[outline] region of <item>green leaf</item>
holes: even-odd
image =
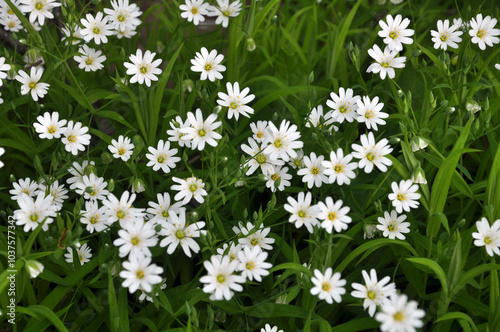
[[[37,319],[43,317],[47,319],[60,331],[68,331],[64,325],[64,324],[56,315],[53,311],[46,307],[42,305],[32,305],[28,307],[19,307],[21,306],[15,307],[17,311],[31,316]]]
[[[407,258],[407,260],[413,263],[418,265],[422,265],[427,267],[431,269],[436,275],[440,282],[442,287],[442,289],[446,297],[448,295],[449,289],[446,276],[445,273],[441,267],[438,263],[430,259],[426,258]]]
[[[493,219],[500,219],[500,145],[496,150],[496,151],[489,175],[487,187],[486,192],[487,196],[486,203],[487,204],[493,207]]]
[[[447,320],[465,320],[470,326],[474,331],[478,331],[476,326],[474,322],[470,316],[464,313],[460,312],[449,312],[444,315],[440,317],[436,320],[436,323],[439,322]]]
[[[303,273],[309,277],[313,277],[313,272],[309,269],[301,264],[297,263],[289,262],[287,263],[283,263],[273,267],[273,268],[268,271],[271,273],[280,270],[288,269]]]

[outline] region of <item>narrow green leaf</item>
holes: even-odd
[[[36,318],[40,319],[41,316],[47,319],[60,331],[68,331],[64,325],[64,324],[56,315],[53,311],[46,307],[42,305],[34,305],[27,307],[21,307],[19,306],[15,308],[18,312],[26,314]]]
[[[440,282],[445,296],[449,295],[448,294],[449,289],[445,272],[443,270],[440,265],[436,262],[430,259],[426,258],[407,258],[407,260],[418,265],[422,265],[427,267],[431,269],[436,275]]]

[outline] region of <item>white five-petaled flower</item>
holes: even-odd
[[[228,82],[226,86],[228,94],[219,91],[218,96],[220,99],[216,102],[221,106],[228,107],[228,119],[230,119],[234,116],[237,121],[240,114],[246,117],[250,117],[249,114],[253,114],[254,110],[250,107],[246,105],[256,97],[252,94],[249,95],[250,89],[247,87],[240,91],[240,87],[238,82],[236,82],[232,85]]]
[[[220,72],[224,72],[227,68],[225,66],[220,64],[224,59],[224,55],[222,54],[217,55],[217,51],[215,49],[210,51],[210,54],[205,47],[201,47],[201,53],[196,52],[195,58],[191,60],[192,65],[191,70],[195,72],[201,72],[200,80],[204,80],[208,79],[213,82],[216,78],[221,80],[223,77]]]
[[[332,115],[333,111],[329,111],[325,114],[324,115],[323,107],[322,105],[318,105],[318,106],[312,109],[307,119],[306,118],[306,122],[305,126],[309,128],[312,126],[313,127],[317,127],[321,130],[323,126],[327,126],[333,123],[333,120]],[[338,128],[334,126],[329,129],[333,129],[337,130]]]
[[[292,175],[288,173],[288,167],[283,167],[275,163],[269,166],[263,173],[265,176],[266,183],[266,187],[270,188],[274,193],[277,189],[282,192],[285,188],[285,187],[289,187],[291,184],[290,180],[292,179]]]
[[[89,42],[93,39],[98,46],[101,42],[106,44],[108,41],[107,35],[108,36],[113,34],[111,27],[108,23],[108,16],[103,16],[103,12],[98,12],[95,17],[90,13],[86,15],[86,20],[84,17],[80,20],[84,28],[80,32],[86,42]]]
[[[91,249],[86,243],[77,248],[76,247],[76,252],[78,259],[82,265],[90,261],[91,256],[92,257]],[[74,260],[73,259],[73,251],[72,247],[67,247],[67,251],[69,251],[63,256],[65,257],[67,262],[71,264]]]
[[[129,160],[132,155],[134,147],[134,144],[131,143],[131,139],[122,135],[118,136],[118,141],[114,139],[111,141],[111,145],[108,145],[108,150],[112,153],[114,158],[120,158],[124,161],[125,161]]]
[[[379,225],[376,226],[378,230],[383,231],[383,236],[392,239],[399,238],[397,239],[404,240],[406,237],[402,234],[411,232],[409,228],[410,224],[411,223],[403,221],[407,219],[406,215],[402,215],[398,217],[397,212],[392,210],[389,215],[388,211],[384,212],[384,217],[379,217],[378,219]]]
[[[459,25],[452,25],[450,28],[450,23],[448,19],[443,21],[438,19],[437,26],[437,31],[431,29],[432,40],[434,43],[434,48],[436,49],[440,48],[447,51],[447,47],[458,48],[458,44],[463,40],[460,36],[464,33],[459,30]]]
[[[132,54],[129,58],[132,63],[126,62],[125,61],[124,65],[127,69],[126,73],[129,75],[133,75],[130,80],[130,84],[131,83],[139,82],[137,83],[141,84],[145,83],[149,88],[151,85],[151,81],[157,81],[158,79],[157,75],[161,74],[162,70],[158,66],[162,63],[161,59],[154,60],[156,53],[152,53],[148,50],[144,52],[144,57],[141,49],[137,49],[136,54]]]
[[[75,24],[69,25],[71,24],[65,24],[65,25],[61,30],[61,31],[64,35],[64,36],[61,41],[64,41],[66,46],[70,41],[73,45],[81,43],[83,38],[81,34],[81,28],[79,25]]]
[[[167,247],[167,252],[170,256],[180,244],[186,256],[191,257],[191,252],[196,253],[200,252],[200,247],[194,239],[200,237],[200,234],[204,234],[207,232],[201,229],[205,226],[205,222],[201,221],[191,224],[186,224],[186,216],[184,211],[181,211],[177,217],[176,213],[171,215],[171,222],[162,224],[162,229],[159,234],[166,237],[160,242],[160,247]]]
[[[220,258],[221,258],[226,255],[230,257],[230,261],[231,263],[234,259],[235,260],[239,263],[238,257],[238,253],[242,250],[242,246],[240,244],[236,244],[233,242],[228,243],[224,243],[222,247],[223,248],[217,248],[217,252]]]
[[[200,21],[201,22],[205,21],[204,15],[208,15],[210,4],[206,3],[202,0],[186,0],[185,3],[179,6],[180,10],[182,10],[181,17],[187,19],[188,22],[193,22],[194,25],[198,25]]]
[[[362,272],[364,280],[364,284],[354,283],[350,286],[354,289],[351,293],[352,296],[357,298],[364,299],[363,306],[365,310],[368,308],[369,315],[373,317],[378,306],[386,303],[391,295],[395,294],[396,290],[394,282],[389,284],[390,278],[391,277],[387,276],[378,281],[377,273],[375,269],[370,269],[370,276],[364,269]]]
[[[314,270],[315,277],[312,277],[311,280],[314,286],[310,291],[312,295],[318,295],[319,299],[325,300],[328,304],[333,304],[333,301],[340,303],[342,302],[341,296],[347,292],[344,287],[346,283],[346,279],[341,279],[341,274],[338,272],[333,274],[333,268],[327,268],[324,274],[323,274],[317,269]]]
[[[3,84],[2,80],[6,78],[7,78],[8,74],[7,73],[10,69],[11,71],[11,65],[5,63],[6,58],[4,57],[0,57],[0,86],[4,85]]]
[[[266,138],[262,146],[266,146],[266,151],[269,155],[271,160],[275,160],[279,158],[286,162],[298,155],[295,149],[301,149],[303,146],[303,142],[299,140],[301,134],[297,129],[297,125],[290,125],[290,121],[282,120],[279,130],[273,123],[269,121],[267,131]]]
[[[328,177],[324,174],[325,168],[321,163],[325,160],[323,155],[318,156],[313,152],[308,156],[304,156],[303,160],[305,166],[296,172],[297,174],[303,176],[302,181],[306,183],[310,190],[313,186],[321,187],[323,183],[329,183]]]
[[[183,140],[182,137],[185,134],[181,132],[182,127],[183,128],[189,128],[190,126],[189,120],[187,119],[183,122],[181,117],[176,115],[175,122],[173,120],[170,122],[171,130],[167,130],[167,133],[169,136],[168,140],[172,142],[177,142],[181,148],[182,147],[185,146],[189,148],[191,147],[191,142],[188,140]]]
[[[326,104],[333,110],[331,117],[337,122],[341,123],[345,120],[352,123],[356,119],[357,115],[356,111],[358,107],[357,101],[361,98],[357,95],[353,97],[353,90],[349,88],[346,90],[341,87],[338,95],[333,92],[330,94],[331,100],[327,100]]]
[[[85,70],[87,72],[92,71],[96,71],[104,68],[103,62],[106,60],[106,56],[102,55],[102,51],[91,48],[84,44],[78,51],[81,55],[74,56],[74,60],[79,63],[78,67]]]
[[[251,281],[255,279],[256,281],[261,282],[262,280],[262,276],[270,275],[268,269],[272,267],[272,264],[265,261],[268,255],[268,253],[261,250],[258,246],[254,246],[253,248],[245,247],[238,254],[239,261],[238,268],[239,271],[242,271],[242,277],[244,277]]]
[[[73,176],[69,178],[68,177],[67,182],[70,186],[69,188],[73,190],[76,188],[79,182],[82,182],[82,178],[85,173],[85,170],[89,165],[94,167],[95,163],[94,161],[90,161],[84,160],[81,165],[76,162],[77,161],[73,162],[72,166],[68,169],[68,172]]]
[[[398,213],[402,213],[404,209],[404,211],[409,212],[411,208],[417,208],[419,204],[418,200],[421,196],[417,191],[419,187],[410,180],[402,180],[398,186],[397,182],[392,182],[391,186],[393,193],[389,194],[389,198],[392,202],[392,204],[395,208]]]
[[[54,0],[20,0],[21,5],[19,8],[22,12],[26,13],[30,13],[29,19],[32,24],[37,20],[40,25],[44,25],[45,19],[46,18],[50,19],[54,18],[54,17],[51,11],[53,8],[61,6],[61,3]]]
[[[125,224],[135,222],[143,222],[143,209],[133,208],[132,205],[136,198],[136,194],[131,194],[127,191],[124,191],[119,199],[111,193],[103,200],[103,204],[107,209],[107,220],[110,225],[118,220],[123,229]]]
[[[163,273],[163,268],[151,263],[151,257],[139,255],[130,255],[128,261],[124,261],[122,265],[126,269],[120,272],[120,277],[125,279],[122,284],[123,288],[128,286],[130,293],[134,293],[139,288],[147,292],[151,292],[153,285],[160,283],[162,279],[160,275]]]
[[[139,8],[136,4],[129,4],[129,0],[111,0],[111,4],[112,8],[104,8],[104,11],[109,19],[109,24],[114,27],[118,31],[125,31],[128,29],[135,30],[137,26],[141,24],[141,20],[138,18],[142,13]]]
[[[353,157],[350,153],[345,156],[342,148],[338,148],[336,152],[331,150],[330,155],[330,161],[322,161],[322,164],[325,169],[324,174],[329,177],[329,183],[334,184],[336,181],[339,186],[345,184],[349,185],[352,179],[356,178],[354,171],[357,167],[357,163],[355,162],[350,163]]]
[[[238,242],[241,246],[250,248],[258,246],[262,250],[272,250],[271,244],[275,243],[275,238],[267,237],[271,230],[271,227],[264,228],[264,224],[261,224],[258,229],[251,223],[247,221],[246,227],[240,222],[238,226],[234,226],[233,229],[236,235],[244,234],[244,237],[238,239]],[[255,228],[257,229],[253,232],[251,230]]]
[[[3,15],[3,17],[1,11],[0,14],[0,25],[3,26],[6,31],[9,31],[13,33],[15,32],[19,32],[23,28],[22,23],[17,16],[13,15]]]
[[[175,185],[172,185],[171,189],[178,191],[174,198],[177,201],[182,200],[183,205],[187,204],[193,197],[198,203],[202,204],[204,201],[203,195],[204,196],[208,195],[204,188],[204,184],[202,180],[197,178],[193,176],[186,179],[181,179],[176,177],[172,177],[172,180],[179,184]]]
[[[64,136],[61,140],[64,145],[65,143],[65,150],[72,153],[73,155],[77,155],[79,151],[85,151],[85,146],[90,144],[91,135],[86,133],[89,131],[89,127],[82,126],[82,122],[78,122],[74,123],[71,119],[67,125],[67,129],[63,134]]]
[[[364,96],[359,100],[357,102],[358,107],[357,111],[358,115],[357,120],[360,123],[365,123],[368,129],[378,130],[377,124],[381,125],[385,125],[387,123],[382,119],[390,117],[387,113],[381,112],[381,111],[385,103],[379,103],[379,97],[374,97],[371,101],[368,96]]]
[[[75,190],[78,194],[83,195],[85,200],[101,200],[105,199],[109,192],[106,188],[108,183],[101,177],[97,177],[93,172],[88,175],[83,175],[81,182],[78,182],[76,186],[76,190]]]
[[[207,275],[200,278],[200,282],[205,284],[203,291],[206,293],[212,294],[214,300],[224,300],[222,299],[230,300],[234,294],[233,291],[241,292],[243,288],[240,284],[245,282],[245,277],[235,274],[234,273],[238,265],[238,261],[236,260],[230,261],[230,256],[225,256],[221,257],[217,255],[213,255],[209,262],[208,260],[204,262],[204,266],[207,271]]]
[[[190,127],[181,128],[180,131],[185,135],[181,136],[183,140],[189,140],[191,143],[191,149],[203,150],[206,144],[210,145],[214,147],[217,146],[217,141],[223,137],[214,130],[218,128],[222,125],[222,121],[217,121],[217,114],[210,114],[204,121],[201,109],[196,109],[196,115],[191,112],[187,112],[187,118],[189,121]]]
[[[348,206],[342,207],[343,201],[341,200],[334,202],[331,197],[327,197],[325,201],[327,203],[319,202],[318,204],[319,212],[317,217],[321,222],[322,220],[321,227],[324,228],[328,233],[332,233],[333,227],[337,233],[347,229],[349,224],[353,219],[346,214],[351,210]]]
[[[93,231],[99,232],[104,230],[110,226],[106,215],[107,213],[107,208],[104,206],[99,208],[98,202],[90,200],[85,202],[85,210],[82,211],[83,214],[80,220],[82,224],[86,224],[86,229],[91,233],[95,232]]]
[[[355,151],[351,154],[356,158],[360,159],[358,167],[362,169],[367,173],[371,172],[375,165],[381,172],[387,172],[387,166],[392,165],[392,161],[385,156],[391,153],[393,150],[388,144],[388,140],[384,138],[377,143],[372,132],[369,132],[368,135],[364,134],[360,137],[361,145],[356,144],[352,144],[352,149]]]
[[[53,202],[53,197],[50,195],[45,196],[45,192],[39,192],[36,197],[36,201],[33,197],[27,195],[23,195],[18,198],[17,202],[20,208],[19,210],[14,211],[14,218],[15,216],[17,226],[24,226],[24,231],[27,232],[36,229],[41,222],[45,221],[41,230],[48,231],[48,224],[52,223],[57,214],[58,207]]]
[[[295,224],[296,228],[300,228],[304,224],[310,233],[313,233],[313,227],[318,224],[317,218],[320,210],[317,205],[311,205],[312,200],[312,196],[310,192],[304,193],[305,192],[300,192],[296,201],[293,197],[288,197],[287,200],[288,204],[284,204],[284,209],[292,214],[289,219],[290,222]]]
[[[474,244],[479,247],[484,246],[486,250],[488,255],[493,257],[495,254],[500,255],[500,219],[495,221],[491,227],[487,219],[483,217],[481,220],[476,222],[477,232],[472,233],[472,237],[475,239]]]
[[[243,166],[249,166],[249,168],[245,175],[251,175],[260,167],[263,174],[267,174],[271,167],[274,165],[280,166],[284,164],[284,162],[280,160],[276,160],[272,161],[270,157],[265,148],[263,149],[258,145],[252,137],[249,137],[248,140],[249,145],[243,144],[241,146],[242,151],[248,154],[250,157]]]
[[[64,186],[63,184],[59,185],[59,180],[55,180],[47,189],[47,186],[43,183],[40,184],[38,190],[35,194],[36,196],[39,192],[43,192],[44,194],[48,194],[52,196],[52,204],[56,206],[58,211],[62,208],[64,201],[64,200],[68,198],[68,194],[67,196],[68,191]]]
[[[266,324],[264,328],[261,329],[261,332],[283,332],[283,330],[278,330],[278,327],[276,326],[271,326],[270,324]]]
[[[157,150],[153,147],[148,147],[149,154],[146,154],[146,157],[149,161],[146,166],[153,167],[154,172],[161,168],[164,173],[169,173],[171,168],[175,168],[176,163],[180,161],[180,157],[176,157],[178,150],[177,148],[170,149],[170,142],[168,141],[164,142],[162,139],[158,143]]]
[[[412,44],[414,39],[408,38],[414,34],[414,29],[406,29],[410,23],[409,17],[403,20],[401,15],[397,15],[394,19],[391,15],[386,15],[387,23],[382,20],[379,21],[379,25],[383,29],[377,33],[380,37],[384,38],[384,43],[388,45],[389,50],[399,51],[398,52],[403,50],[403,44]]]
[[[225,29],[228,25],[229,21],[229,17],[237,17],[241,11],[242,5],[240,1],[241,0],[237,0],[229,4],[229,0],[217,0],[218,6],[210,6],[209,9],[208,16],[217,16],[215,24],[221,24]]]
[[[17,200],[24,195],[33,196],[37,195],[38,187],[39,187],[37,182],[28,178],[24,178],[26,179],[19,179],[19,181],[13,183],[13,188],[9,192],[11,195],[11,199],[13,200]]]
[[[40,138],[45,139],[60,138],[67,128],[63,126],[68,122],[64,119],[59,121],[59,113],[54,111],[51,115],[49,112],[45,112],[42,117],[41,115],[37,117],[37,121],[33,125]]]
[[[118,232],[119,238],[112,243],[119,248],[119,256],[124,257],[130,253],[132,255],[137,255],[152,256],[149,247],[152,247],[156,245],[158,241],[153,223],[143,222],[139,220],[139,221],[125,223],[121,225],[121,228]]]
[[[374,318],[381,323],[380,330],[383,332],[389,332],[399,331],[412,332],[423,326],[422,318],[425,316],[425,311],[417,308],[418,304],[416,301],[408,301],[407,296],[403,294],[401,295],[393,294],[388,301],[381,306],[382,311],[377,313]]]
[[[395,72],[394,68],[404,68],[405,66],[406,57],[397,57],[398,51],[392,50],[394,51],[389,50],[387,46],[382,53],[378,45],[373,45],[373,47],[367,51],[372,58],[377,62],[371,64],[367,69],[367,72],[380,73],[381,80],[388,76],[392,79],[395,77]]]
[[[267,131],[268,123],[267,121],[257,121],[256,123],[252,122],[251,124],[250,122],[250,127],[253,133],[253,138],[256,142],[261,143],[265,140],[265,136]]]
[[[472,18],[470,22],[471,28],[469,31],[469,34],[472,38],[472,42],[478,45],[481,50],[486,50],[486,45],[491,47],[495,44],[500,43],[500,38],[496,37],[500,34],[500,29],[494,29],[498,19],[487,16],[483,19],[482,14],[477,14],[476,18]]]
[[[38,101],[38,97],[43,98],[49,89],[50,85],[47,83],[39,82],[44,72],[43,68],[32,67],[29,75],[23,70],[19,70],[17,76],[14,78],[21,83],[21,94],[24,95],[30,93],[34,101]]]
[[[153,217],[148,221],[155,224],[160,223],[158,224],[164,225],[168,222],[172,223],[172,215],[174,214],[176,215],[183,212],[184,209],[181,202],[171,203],[170,195],[167,193],[159,194],[158,192],[157,197],[157,203],[151,201],[147,204],[151,207],[147,209],[147,213],[151,214]]]

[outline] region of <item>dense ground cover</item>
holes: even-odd
[[[256,331],[274,326],[283,331],[350,331],[373,330],[500,331],[499,263],[500,245],[500,61],[498,45],[500,6],[493,1],[404,1],[399,4],[368,1],[249,1],[225,7],[225,1],[169,1],[148,2],[22,1],[0,0],[0,163],[0,271],[0,322],[3,330],[97,330],[128,331],[201,330]]]

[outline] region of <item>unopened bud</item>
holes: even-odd
[[[413,172],[410,179],[413,182],[419,184],[427,184],[427,179],[426,181],[425,173],[421,167],[417,167]]]
[[[250,52],[254,51],[256,48],[256,44],[253,38],[248,38],[247,41],[247,50]]]
[[[91,176],[89,175],[93,173],[97,175],[97,171],[96,167],[92,164],[89,163],[85,168],[84,171],[84,175]]]
[[[183,92],[189,91],[187,92],[191,93],[192,92],[195,86],[193,81],[189,79],[183,81]]]
[[[428,144],[423,138],[416,136],[415,136],[411,139],[410,144],[410,146],[413,152],[425,149],[428,145]]]
[[[145,191],[145,183],[141,179],[133,177],[131,180],[131,182],[132,190],[131,188],[132,193],[140,193],[144,191]]]
[[[477,102],[472,100],[471,101],[467,101],[466,106],[467,111],[468,111],[474,114],[481,110],[481,108]]]

